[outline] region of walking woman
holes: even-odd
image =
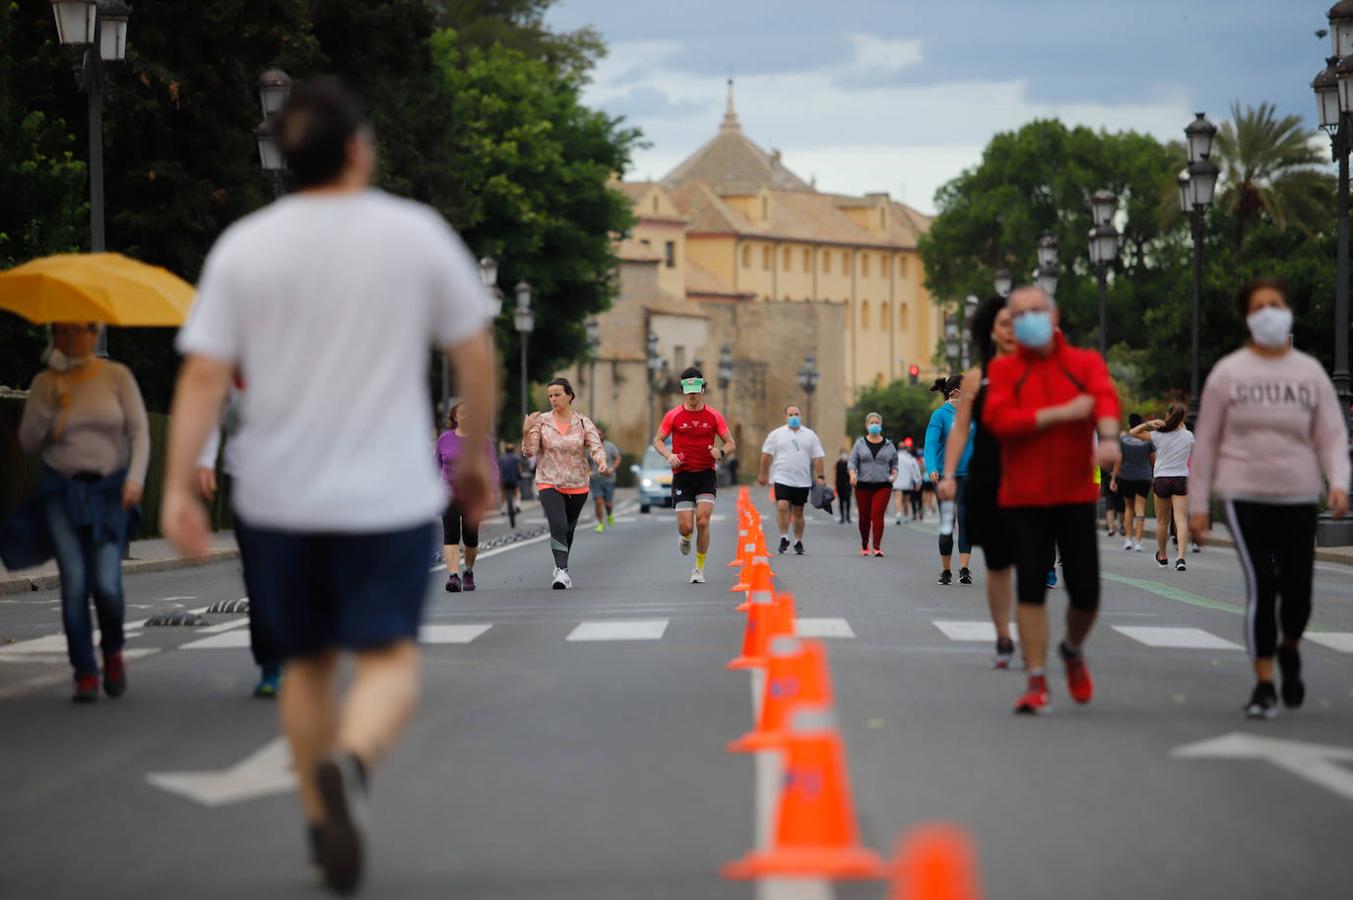
[[[534,412],[524,421],[523,454],[537,461],[536,486],[539,500],[549,525],[554,563],[552,587],[557,590],[569,590],[573,585],[567,568],[577,522],[588,498],[591,472],[589,460],[595,464],[600,475],[611,473],[603,443],[596,427],[590,420],[571,409],[576,394],[568,379],[556,378],[547,385],[548,412]]]
[[[1299,645],[1311,613],[1317,504],[1323,494],[1331,514],[1340,518],[1348,511],[1350,468],[1347,432],[1337,393],[1319,361],[1290,347],[1292,317],[1284,284],[1272,279],[1257,279],[1239,290],[1236,306],[1252,337],[1246,346],[1221,359],[1207,378],[1198,418],[1198,442],[1188,496],[1191,530],[1201,538],[1210,530],[1210,503],[1214,497],[1221,500],[1247,583],[1246,638],[1257,682],[1244,709],[1250,718],[1267,719],[1276,715],[1278,696],[1274,683],[1275,656],[1282,677],[1281,696],[1284,707],[1300,708],[1305,696]],[[1273,460],[1282,460],[1282,477],[1274,477]]]
[[[839,524],[847,524],[851,522],[851,487],[853,483],[849,466],[850,456],[846,448],[842,447],[837,461],[835,465],[835,488],[839,505]],[[861,517],[861,522],[865,521]]]
[[[951,557],[957,533],[960,557],[959,584],[972,585],[972,577],[969,568],[971,546],[965,522],[965,504],[963,486],[973,449],[971,426],[959,433],[954,426],[957,407],[962,396],[961,385],[963,378],[959,375],[952,375],[947,378],[938,378],[929,390],[942,393],[946,401],[932,414],[927,428],[925,446],[925,465],[932,484],[937,485],[944,477],[953,476],[956,481],[955,500],[957,504],[952,532],[948,534],[943,533],[943,521],[939,538],[939,551],[943,567],[937,583],[946,586],[952,583]],[[946,469],[947,448],[951,435],[956,435],[955,439],[962,450],[954,471]]]
[[[986,372],[992,360],[1017,352],[1013,320],[1004,297],[994,295],[982,303],[973,315],[970,326],[971,339],[978,365],[964,374],[960,389],[960,400],[954,420],[954,429],[960,433],[972,423],[974,427],[967,480],[962,487],[966,512],[964,527],[972,543],[982,547],[988,571],[986,589],[989,610],[997,636],[993,668],[1009,669],[1015,648],[1011,632],[1011,621],[1014,602],[1014,550],[1009,523],[998,502],[1001,473],[1000,442],[980,423],[987,390]],[[942,499],[957,500],[958,480],[952,476],[940,481],[939,493]],[[962,448],[955,442],[946,452],[945,471],[957,471]]]
[[[1151,489],[1154,448],[1149,439],[1134,437],[1129,433],[1120,437],[1121,458],[1111,475],[1110,486],[1120,494],[1123,502],[1123,550],[1141,552],[1143,548],[1146,502]],[[1143,424],[1143,416],[1133,412],[1129,417],[1129,429],[1133,429]]]
[[[1154,487],[1157,509],[1157,552],[1155,558],[1160,567],[1168,566],[1167,552],[1172,521],[1178,537],[1176,571],[1187,571],[1184,555],[1190,543],[1187,515],[1187,499],[1191,457],[1195,444],[1195,437],[1184,424],[1187,409],[1183,404],[1173,403],[1168,406],[1166,418],[1141,423],[1128,433],[1133,437],[1150,439],[1155,454]]]
[[[899,473],[899,455],[894,445],[882,436],[883,422],[880,413],[870,412],[866,418],[866,435],[857,439],[848,459],[849,484],[854,488],[857,501],[862,557],[871,555],[871,534],[872,538],[872,556],[880,557],[884,555],[881,547],[888,502]]]
[[[93,323],[63,323],[52,326],[53,346],[45,358],[47,369],[34,378],[20,424],[19,441],[26,453],[41,449],[43,468],[36,495],[59,569],[63,622],[75,683],[74,702],[87,703],[97,701],[99,667],[94,654],[89,600],[93,598],[101,639],[104,690],[111,697],[121,696],[128,686],[123,656],[124,601],[121,562],[136,517],[128,513],[140,504],[150,451],[147,414],[132,371],[120,364],[93,356],[101,326]]]
[[[462,454],[465,432],[461,424],[463,401],[452,400],[447,413],[447,429],[438,439],[436,451],[438,465],[448,497],[448,503],[442,517],[444,542],[443,552],[448,574],[445,590],[452,593],[476,591],[474,569],[479,547],[479,528],[468,519],[453,493],[452,480],[456,462]],[[490,484],[500,484],[501,476],[492,440],[485,442],[486,457],[492,464],[494,479]],[[464,545],[464,572],[462,577],[460,566],[462,541]]]

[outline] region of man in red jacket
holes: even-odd
[[[1095,620],[1099,599],[1097,516],[1098,488],[1093,479],[1093,465],[1109,470],[1118,459],[1119,401],[1105,364],[1098,354],[1070,346],[1058,329],[1059,315],[1052,298],[1036,287],[1024,287],[1014,293],[1009,302],[1020,347],[1017,353],[991,363],[982,424],[1001,441],[1002,475],[999,502],[1011,514],[1018,582],[1017,622],[1029,675],[1027,690],[1014,707],[1017,713],[1040,713],[1050,710],[1045,670],[1048,628],[1044,606],[1047,572],[1060,551],[1069,599],[1065,639],[1058,647],[1066,668],[1070,695],[1079,703],[1089,703],[1094,687],[1081,650]]]

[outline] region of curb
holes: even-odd
[[[1320,562],[1353,567],[1353,555],[1347,550],[1323,547],[1316,546],[1314,559]],[[1214,524],[1213,530],[1204,543],[1204,548],[1233,549],[1237,546],[1225,527]],[[1156,531],[1153,521],[1144,530],[1144,543],[1148,538],[1154,546]]]
[[[225,548],[211,551],[201,558],[191,559],[182,557],[152,560],[125,560],[122,564],[123,575],[168,571],[194,567],[239,559],[238,548]],[[7,576],[0,580],[0,596],[9,596],[58,588],[60,583],[59,573],[30,576]]]

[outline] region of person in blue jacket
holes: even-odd
[[[970,585],[973,581],[969,567],[971,548],[965,524],[966,508],[964,498],[964,486],[972,450],[972,425],[962,438],[966,444],[956,472],[948,473],[943,472],[947,445],[954,423],[962,379],[960,375],[952,375],[946,378],[938,378],[929,390],[942,393],[946,401],[932,414],[927,428],[924,453],[928,478],[937,483],[947,474],[953,474],[956,481],[956,512],[953,533],[939,535],[939,546],[942,568],[937,584],[948,585],[954,580],[951,565],[954,543],[957,534],[960,559],[959,584]]]

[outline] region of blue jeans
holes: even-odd
[[[88,601],[92,594],[101,633],[101,648],[105,656],[121,651],[124,643],[123,623],[125,610],[121,565],[122,547],[118,541],[94,542],[89,528],[76,529],[71,522],[65,497],[59,496],[47,499],[46,516],[60,574],[63,624],[67,639],[69,660],[77,675],[98,675],[99,669],[93,650],[92,625]]]

